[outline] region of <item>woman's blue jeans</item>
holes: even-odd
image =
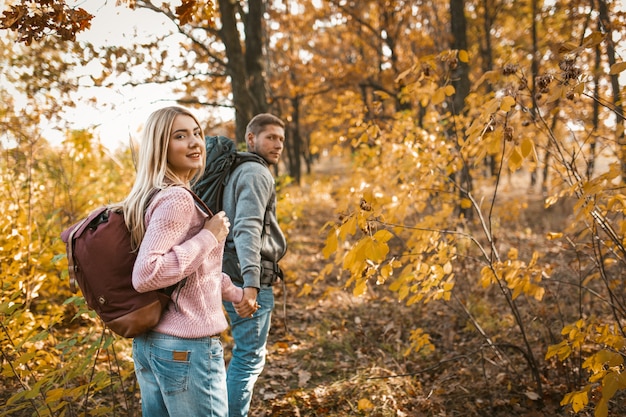
[[[141,392],[142,410],[142,417],[228,417],[228,410],[225,369],[222,345],[218,337],[208,337],[193,339],[186,339],[153,332],[149,332],[133,339],[133,356],[136,374]]]
[[[237,315],[232,304],[228,302],[223,303],[230,319],[231,330],[234,341],[232,356],[227,369],[228,403],[230,417],[247,417],[249,409],[254,386],[264,367],[266,354],[266,346],[271,320],[271,316],[274,306],[274,296],[272,287],[262,287],[257,297],[257,301],[260,307],[254,314],[252,318],[242,318]]]

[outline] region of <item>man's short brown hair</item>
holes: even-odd
[[[246,137],[250,132],[256,136],[260,134],[264,130],[265,126],[270,125],[275,125],[285,129],[285,123],[281,119],[274,115],[269,113],[262,113],[253,117],[248,124],[246,130]]]

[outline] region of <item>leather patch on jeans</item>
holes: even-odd
[[[189,351],[173,351],[172,354],[172,359],[175,361],[184,361],[184,362],[188,361],[189,355]]]

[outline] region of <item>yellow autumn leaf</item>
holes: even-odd
[[[344,269],[350,270],[353,265],[357,263],[358,259],[357,258],[357,253],[358,255],[360,249],[357,245],[348,252],[345,255],[343,259],[343,264],[342,264]]]
[[[584,92],[585,88],[585,83],[583,82],[579,83],[572,89],[573,92],[577,94],[581,94]]]
[[[411,73],[414,71],[414,68],[409,68],[399,74],[394,81],[397,83],[405,78]]]
[[[549,232],[548,234],[547,232],[546,238],[549,240],[559,239],[563,237],[563,233],[557,232]]]
[[[354,288],[353,291],[353,295],[358,297],[364,294],[365,294],[367,281],[366,279],[361,279],[356,283]]]
[[[558,100],[564,96],[564,87],[561,85],[557,85],[552,89],[550,94],[546,100],[546,103],[551,103]]]
[[[339,237],[344,241],[347,235],[352,235],[356,232],[357,224],[357,220],[355,216],[351,216],[344,224],[340,226],[339,231]]]
[[[407,295],[407,289],[406,282],[408,277],[410,276],[405,273],[401,275],[395,280],[395,281],[390,284],[389,288],[393,291],[395,291],[399,293],[399,298],[402,299]]]
[[[500,104],[500,110],[507,112],[508,112],[512,109],[515,104],[515,100],[513,97],[509,96],[505,96],[502,100]]]
[[[455,91],[455,90],[454,86],[450,85],[446,85],[444,88],[444,91],[446,96],[450,96],[454,95]]]
[[[576,44],[572,42],[564,42],[560,44],[559,45],[559,49],[564,52],[571,52],[579,48],[580,47]]]
[[[322,252],[324,257],[327,259],[334,253],[337,251],[338,244],[338,240],[336,231],[332,230],[328,235],[326,241],[325,247],[324,247]]]
[[[375,233],[373,237],[376,241],[381,242],[386,242],[390,240],[394,235],[390,232],[387,230],[380,230]]]
[[[461,208],[466,209],[470,208],[472,207],[472,203],[470,199],[466,198],[462,198],[460,204]]]
[[[541,287],[535,286],[534,290],[532,293],[533,298],[538,301],[541,301],[543,298],[545,294],[545,289]]]
[[[358,401],[358,410],[361,411],[368,411],[373,409],[374,407],[373,403],[367,399],[365,398],[363,398]]]
[[[606,369],[605,367],[613,367],[622,365],[624,361],[622,357],[619,353],[612,352],[606,349],[602,349],[589,357],[583,362],[583,367],[591,370],[595,373],[599,373]]]
[[[621,63],[616,63],[611,66],[609,74],[613,75],[618,74],[626,70],[626,62],[619,62]]]
[[[387,255],[389,251],[388,245],[382,242],[379,242],[372,239],[364,248],[365,250],[365,257],[370,260],[374,262],[380,262],[384,260]]]
[[[559,201],[559,197],[557,196],[550,196],[548,197],[547,197],[544,203],[544,208],[548,208],[555,204]]]
[[[531,140],[527,138],[523,139],[520,145],[521,152],[523,157],[526,158],[533,153],[534,148],[534,144],[532,140]]]
[[[544,358],[547,360],[554,356],[557,356],[559,351],[562,347],[567,345],[567,341],[561,341],[559,344],[553,345],[548,346],[548,348]]]
[[[374,94],[380,98],[382,100],[386,100],[392,97],[387,93],[383,91],[377,90]]]
[[[469,61],[469,55],[467,51],[465,50],[459,50],[458,57],[461,62],[468,63]]]
[[[500,106],[500,102],[496,99],[494,98],[483,105],[484,111],[487,114],[495,113],[498,109]]]
[[[445,95],[444,88],[438,88],[433,95],[431,100],[433,105],[437,105],[442,103],[445,99]]]
[[[511,171],[515,171],[521,167],[523,160],[524,159],[516,147],[515,150],[514,148],[509,156],[509,168]]]
[[[587,48],[592,48],[598,45],[602,42],[603,42],[606,36],[605,34],[599,31],[593,31],[593,32],[585,37],[583,41],[583,46]]]
[[[380,268],[380,275],[385,279],[386,279],[393,275],[393,268],[390,264],[386,264]]]
[[[66,390],[63,388],[58,388],[50,390],[46,391],[46,396],[47,400],[52,401],[58,401],[66,394]]]
[[[599,401],[595,408],[594,415],[594,417],[607,417],[608,415],[608,405],[606,401],[602,401],[604,400],[604,394],[603,396]]]
[[[375,199],[372,189],[369,188],[365,190],[364,189],[362,198],[366,202],[371,204]]]
[[[494,282],[496,281],[496,278],[492,270],[488,267],[484,267],[481,271],[481,277],[480,281],[483,288],[486,288]]]
[[[572,404],[572,410],[576,413],[582,410],[588,403],[588,396],[586,391],[579,391],[567,394],[561,402],[561,405]]]
[[[500,72],[496,71],[487,71],[479,78],[475,84],[475,87],[479,86],[486,81],[490,82],[491,83],[495,82],[500,76]]]
[[[563,361],[569,357],[572,353],[572,349],[570,345],[566,344],[560,348],[557,352],[557,356],[560,361]]]
[[[312,286],[310,284],[306,283],[305,283],[302,288],[298,294],[298,297],[305,296],[311,294],[312,290]]]

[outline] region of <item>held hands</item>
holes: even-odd
[[[229,231],[230,226],[230,222],[224,211],[220,211],[212,217],[205,220],[204,228],[210,231],[217,238],[218,242],[222,242],[227,236]]]
[[[258,304],[256,300],[258,292],[256,288],[252,287],[247,287],[243,289],[243,296],[242,300],[238,303],[233,303],[235,310],[240,317],[245,318],[253,317],[253,313],[257,311],[260,306]]]

